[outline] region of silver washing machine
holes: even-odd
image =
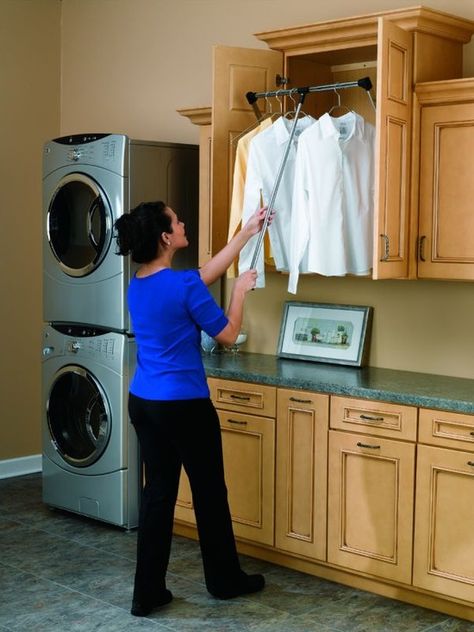
[[[126,301],[126,291],[132,271],[130,258],[117,256],[113,227],[115,220],[124,213],[143,201],[163,200],[175,210],[186,225],[186,231],[190,239],[190,246],[179,253],[175,262],[180,268],[197,267],[198,239],[198,147],[194,145],[133,140],[124,135],[112,134],[81,134],[57,138],[45,144],[43,162],[43,272],[43,321],[48,322],[61,322],[97,325],[118,331],[131,331]]]
[[[141,477],[139,451],[135,431],[130,423],[127,410],[129,381],[134,372],[136,351],[134,339],[123,333],[111,332],[95,327],[67,324],[54,326],[45,325],[43,331],[42,358],[42,398],[43,500],[46,504],[127,528],[137,527]]]

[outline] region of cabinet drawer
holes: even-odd
[[[454,448],[465,450],[474,450],[474,415],[455,413],[429,409],[420,409],[419,414],[419,442],[428,444]]]
[[[413,407],[382,402],[356,399],[334,396],[331,401],[330,428],[335,429],[361,432],[377,436],[383,436],[412,441],[416,441],[417,427],[417,408]]]
[[[276,411],[276,388],[270,386],[212,378],[208,378],[208,382],[212,400],[217,408],[244,412],[255,414],[262,416],[275,417]]]

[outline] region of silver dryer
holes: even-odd
[[[126,290],[133,270],[129,259],[117,255],[113,235],[113,224],[118,217],[143,201],[163,200],[171,206],[185,223],[191,246],[177,254],[176,263],[179,268],[197,267],[198,211],[198,147],[194,145],[134,140],[119,134],[78,134],[55,139],[45,144],[43,162],[43,280],[43,320],[50,323],[57,322],[91,324],[119,331],[131,330],[126,302]]]

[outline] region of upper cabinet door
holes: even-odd
[[[377,77],[377,106],[376,123],[377,129],[375,173],[374,261],[373,274],[374,279],[407,277],[408,271],[408,255],[410,180],[411,126],[413,54],[413,35],[384,18],[379,18]]]
[[[471,82],[472,101],[467,103],[446,103],[435,106],[422,107],[421,118],[421,129],[419,219],[418,278],[474,280],[474,217],[473,213],[474,181],[472,174],[472,158],[474,146],[474,82]]]
[[[246,99],[246,92],[264,92],[276,89],[275,80],[277,74],[282,74],[283,62],[283,54],[277,51],[219,46],[213,48],[213,90],[212,113],[212,196],[212,253],[216,253],[227,243],[229,214],[233,177],[235,146],[233,139],[257,120],[254,111]],[[265,100],[259,100],[258,105],[261,111],[265,111]]]

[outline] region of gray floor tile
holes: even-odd
[[[130,612],[136,549],[136,531],[129,532],[82,516],[46,507],[41,501],[41,475],[0,480],[0,631],[51,632],[124,632],[139,630],[145,632],[378,632],[474,632],[474,624],[438,613],[387,599],[245,556],[241,556],[242,568],[249,573],[263,572],[266,578],[266,588],[262,592],[227,601],[214,600],[206,591],[198,542],[181,537],[174,537],[167,582],[174,595],[173,603],[142,618],[132,617]]]

